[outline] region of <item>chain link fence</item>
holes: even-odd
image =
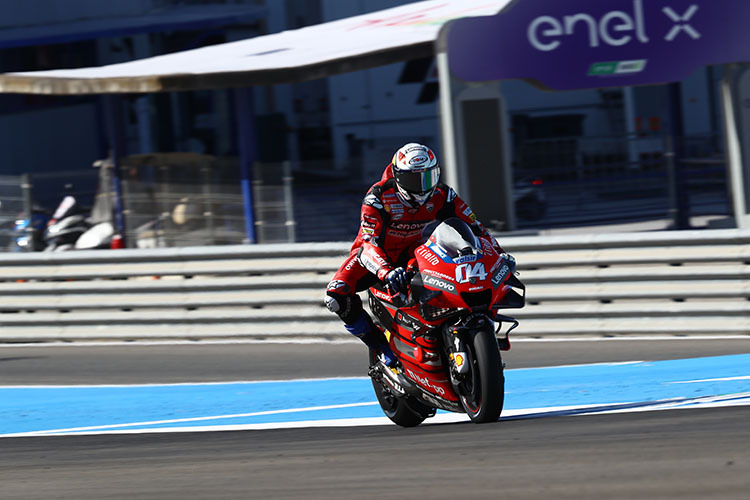
[[[239,244],[247,241],[245,226],[245,204],[239,176],[239,165],[236,159],[188,153],[135,155],[124,158],[121,167],[126,236],[129,245],[143,248],[206,245]],[[258,243],[294,242],[295,235],[290,169],[288,163],[276,164],[256,164],[253,169],[253,202],[256,236]]]
[[[190,153],[164,153],[127,156],[121,162],[122,209],[127,247],[145,248],[235,244],[248,242],[245,227],[245,206],[237,160]],[[86,170],[0,177],[0,243],[6,251],[42,250],[45,226],[64,196],[74,196],[88,226],[104,221],[114,224],[115,196],[111,161],[101,160]],[[295,242],[295,229],[290,166],[286,164],[255,165],[253,188],[256,240],[261,243]],[[21,240],[35,237],[41,244],[28,246]]]
[[[16,230],[16,221],[26,218],[26,213],[30,213],[30,201],[27,199],[30,195],[30,187],[28,181],[28,176],[0,176],[0,248],[11,251],[18,249],[20,252],[24,248],[16,245],[14,240],[20,235],[25,234],[25,227],[22,233]]]
[[[691,216],[707,216],[726,217],[732,214],[725,161],[719,137],[711,135],[680,138],[679,147],[683,150],[679,161],[674,161],[676,144],[667,135],[640,135],[631,137],[565,138],[523,141],[517,149],[514,164],[514,178],[519,179],[535,179],[546,200],[547,210],[532,217],[523,217],[523,210],[517,220],[519,228],[547,228],[552,227],[633,222],[652,219],[673,219],[680,210]]]
[[[720,138],[713,136],[685,137],[680,144],[682,151],[679,163],[671,152],[675,149],[667,136],[592,138],[563,138],[527,141],[516,146],[513,168],[517,228],[524,230],[676,219],[677,213],[730,219],[732,213],[726,169]],[[122,162],[121,170],[123,210],[127,246],[145,248],[246,243],[244,202],[237,160],[190,153],[165,153],[127,156]],[[369,186],[381,176],[363,181],[361,172],[343,173],[334,169],[332,162],[315,162],[314,167],[286,162],[253,165],[253,206],[257,242],[267,243],[331,241],[352,241],[358,231],[361,202]],[[93,169],[19,177],[0,176],[0,246],[9,251],[25,251],[35,247],[27,242],[43,232],[44,213],[48,217],[65,195],[75,196],[91,219],[111,221],[115,203],[110,162],[99,161]],[[36,224],[20,224],[32,213]]]
[[[132,155],[122,159],[121,166],[121,177],[123,208],[127,245],[143,248],[228,244],[242,243],[245,238],[244,225],[243,199],[237,174],[236,163],[206,155],[186,153]],[[109,197],[114,199],[114,194],[110,192]]]

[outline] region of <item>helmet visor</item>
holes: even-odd
[[[401,171],[394,167],[394,175],[399,186],[406,191],[410,193],[420,194],[428,192],[435,188],[439,180],[440,170],[437,166],[428,169],[419,171]]]

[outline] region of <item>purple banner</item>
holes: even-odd
[[[457,77],[467,81],[480,81],[504,79],[528,79],[553,89],[564,90],[582,88],[651,84],[680,81],[700,67],[707,65],[750,61],[750,0],[517,0],[496,16],[458,19],[449,25],[447,33],[447,48],[451,72]]]

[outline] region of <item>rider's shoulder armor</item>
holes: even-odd
[[[436,191],[442,191],[445,195],[445,203],[451,203],[457,198],[457,194],[453,188],[442,182],[438,182]]]
[[[393,183],[389,181],[380,181],[374,184],[370,189],[366,195],[363,201],[363,205],[371,206],[377,210],[381,210],[384,208],[383,201],[383,194],[387,189],[386,185]]]

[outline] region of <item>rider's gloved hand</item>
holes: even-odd
[[[403,267],[399,267],[391,270],[382,267],[377,273],[379,280],[386,282],[394,293],[398,293],[405,292],[407,287],[407,274]]]

